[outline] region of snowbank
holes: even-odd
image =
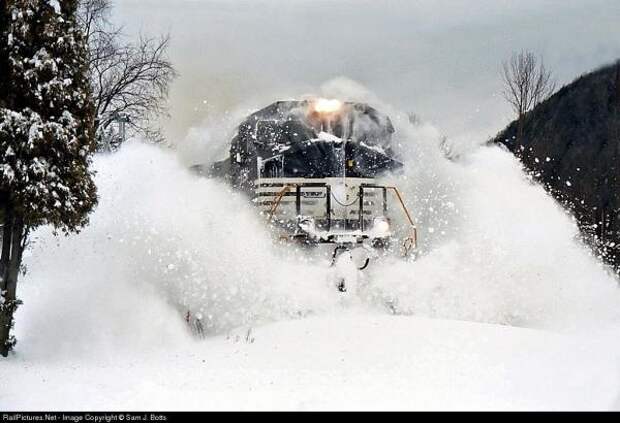
[[[577,228],[568,216],[538,187],[527,181],[515,160],[497,148],[484,148],[452,162],[442,155],[439,133],[429,126],[408,127],[395,111],[392,115],[407,164],[405,176],[398,182],[420,226],[421,254],[414,263],[391,260],[372,264],[357,294],[342,296],[332,287],[326,263],[276,245],[248,201],[219,182],[196,177],[187,171],[172,152],[137,143],[127,144],[118,154],[96,159],[100,204],[83,233],[67,238],[55,238],[46,230],[37,231],[25,262],[29,272],[21,280],[19,296],[25,301],[16,316],[17,353],[0,364],[0,406],[13,409],[224,409],[348,409],[603,409],[617,407],[620,375],[617,334],[620,323],[620,299],[616,279],[575,240]],[[187,311],[203,317],[208,337],[202,342],[191,337],[183,319]],[[408,316],[390,316],[386,302],[398,313]]]
[[[273,324],[252,329],[239,330],[201,342],[189,342],[151,350],[147,355],[135,352],[102,358],[101,354],[76,359],[72,355],[58,363],[41,358],[33,361],[20,356],[4,371],[3,380],[9,381],[0,395],[0,404],[11,409],[138,410],[306,409],[337,410],[357,409],[480,410],[559,410],[608,409],[618,395],[616,359],[613,352],[591,345],[580,344],[573,339],[544,332],[491,325],[367,313],[342,313]]]

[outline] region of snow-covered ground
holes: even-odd
[[[620,382],[620,294],[617,280],[576,241],[577,228],[568,216],[537,186],[528,181],[512,156],[496,148],[483,147],[456,160],[447,160],[439,150],[437,132],[431,127],[402,128],[394,117],[407,165],[406,174],[399,182],[420,226],[421,255],[414,263],[390,259],[371,265],[356,289],[343,296],[330,283],[330,270],[321,262],[273,244],[266,229],[244,199],[219,182],[194,177],[172,152],[132,142],[116,155],[96,159],[101,199],[88,227],[78,236],[54,238],[47,229],[38,230],[25,260],[27,274],[20,280],[19,295],[25,302],[16,315],[17,352],[0,363],[0,409],[602,409],[619,408]],[[204,315],[207,338],[193,339],[182,318],[187,310]]]
[[[10,382],[0,398],[5,409],[158,409],[171,410],[198,409],[562,409],[607,409],[613,404],[618,393],[617,352],[602,350],[598,344],[582,344],[571,338],[546,332],[484,324],[357,312],[337,314],[276,323],[252,329],[235,330],[231,334],[202,341],[169,344],[165,338],[147,350],[104,354],[98,353],[52,359],[41,356],[34,359],[20,355],[15,358],[7,375]]]

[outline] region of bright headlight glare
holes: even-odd
[[[342,108],[343,104],[340,100],[332,99],[319,98],[314,101],[313,107],[316,112],[321,113],[334,113],[339,112]]]
[[[390,225],[389,221],[386,217],[380,216],[373,219],[373,223],[372,232],[377,236],[384,236],[389,235],[390,229]]]

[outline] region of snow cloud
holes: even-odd
[[[115,18],[129,30],[148,32],[171,32],[171,57],[181,74],[171,91],[172,117],[166,124],[171,138],[182,139],[189,128],[211,115],[221,115],[240,106],[256,108],[280,98],[296,97],[333,78],[344,76],[360,82],[386,101],[402,110],[415,113],[439,127],[452,139],[483,141],[505,126],[512,114],[500,95],[499,64],[515,50],[527,48],[544,55],[546,63],[556,74],[560,82],[568,82],[582,73],[620,57],[620,47],[616,41],[620,36],[620,4],[615,0],[526,0],[522,1],[396,0],[377,1],[371,0],[125,0],[115,2]]]

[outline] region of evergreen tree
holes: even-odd
[[[19,304],[16,291],[22,256],[30,231],[37,226],[49,224],[66,234],[77,231],[87,223],[88,214],[96,204],[96,190],[89,167],[94,146],[93,126],[94,122],[92,102],[87,74],[87,57],[83,36],[76,22],[77,0],[5,0],[0,3],[0,204],[3,227],[0,269],[0,354],[6,357],[16,341],[10,334],[15,310]]]

